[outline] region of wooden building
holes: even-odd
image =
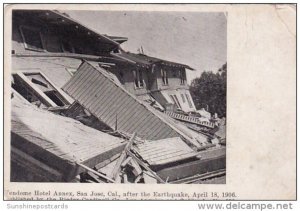
[[[194,103],[191,97],[186,79],[186,69],[193,70],[192,68],[186,65],[160,59],[142,54],[135,54],[121,50],[119,53],[112,53],[111,55],[117,58],[122,59],[128,63],[118,64],[109,68],[110,71],[117,75],[119,79],[127,90],[143,100],[154,100],[165,109],[167,108],[168,104],[173,104],[178,109],[185,112],[196,111]]]
[[[43,73],[59,87],[62,87],[70,78],[77,69],[81,63],[81,59],[98,62],[99,66],[115,74],[127,90],[138,97],[143,100],[154,101],[161,107],[167,108],[168,104],[173,104],[176,108],[185,112],[195,111],[196,109],[188,89],[186,78],[186,69],[193,69],[186,65],[168,61],[140,54],[135,54],[124,51],[119,45],[128,39],[124,37],[109,36],[101,34],[56,11],[40,10],[13,10],[12,39],[12,56],[13,72],[22,71],[35,72],[39,71]]]
[[[194,70],[187,65],[156,58],[141,54],[135,54],[124,51],[120,46],[127,38],[100,34],[57,11],[43,10],[14,10],[12,14],[12,43],[11,47],[12,97],[15,101],[12,105],[12,129],[11,133],[12,159],[12,168],[17,172],[13,181],[21,181],[18,177],[18,171],[23,170],[33,164],[33,171],[41,172],[34,181],[69,181],[82,171],[77,165],[83,164],[91,168],[109,157],[118,154],[124,147],[123,140],[99,131],[104,128],[129,134],[137,134],[139,138],[146,139],[145,146],[151,147],[162,142],[168,151],[174,143],[178,144],[169,155],[168,159],[164,156],[164,162],[173,162],[172,166],[176,165],[175,161],[186,162],[181,159],[198,159],[196,151],[211,147],[209,136],[192,130],[172,116],[168,112],[180,111],[185,114],[196,109],[190,94],[186,80],[186,70]],[[43,155],[53,154],[54,163],[49,163],[43,159]],[[163,163],[159,155],[152,158],[157,160],[147,163],[154,165]],[[92,121],[83,125],[75,120],[87,117]],[[51,118],[57,125],[48,126],[47,122]],[[192,122],[185,115],[182,120]],[[197,120],[193,119],[198,125],[204,125]],[[37,120],[31,123],[31,115]],[[54,112],[65,116],[54,115],[50,112]],[[204,127],[212,127],[205,122]],[[149,146],[147,141],[153,140]],[[142,157],[150,156],[142,153]],[[34,146],[31,151],[28,146]],[[50,149],[46,144],[50,142]],[[31,171],[26,174],[30,177]],[[95,122],[101,126],[96,127]],[[40,136],[39,141],[35,138]],[[14,96],[18,96],[18,101]],[[159,111],[169,111],[164,113]],[[101,128],[103,123],[105,127]]]

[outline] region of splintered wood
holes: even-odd
[[[139,158],[135,151],[134,145],[136,145],[136,142],[140,144],[144,142],[134,133],[128,141],[124,149],[120,154],[116,155],[109,159],[95,166],[95,170],[87,167],[81,164],[77,164],[88,171],[84,176],[86,178],[90,178],[85,182],[89,182],[92,180],[98,183],[104,182],[123,183],[167,183],[157,175],[143,160]]]
[[[125,160],[127,156],[126,152],[128,149],[129,151],[131,147],[133,142],[136,135],[135,132],[132,137],[130,139],[125,147],[124,151],[122,152],[120,157],[111,175],[109,176],[114,179],[119,174],[121,169],[121,165],[124,160]]]

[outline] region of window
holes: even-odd
[[[45,91],[44,93],[58,106],[63,106],[65,105],[64,101],[57,91],[55,90],[51,90],[49,91]]]
[[[168,85],[168,77],[167,70],[165,70],[161,69],[161,78],[162,76],[163,85]]]
[[[135,84],[136,89],[137,88],[142,88],[144,87],[143,72],[139,69],[135,70],[133,72]]]
[[[180,80],[182,85],[185,84],[186,77],[185,76],[185,69],[181,69],[180,71],[179,69]]]
[[[186,98],[188,102],[190,108],[193,108],[193,106],[190,98],[188,94],[184,94],[186,95]]]
[[[39,30],[38,29],[25,26],[21,26],[20,29],[24,44],[26,49],[40,51],[44,51],[44,49],[41,34]]]
[[[185,103],[185,99],[184,94],[181,94],[182,99],[183,103]]]
[[[38,72],[30,73],[23,73],[19,73],[13,74],[14,82],[12,86],[15,90],[31,103],[43,108],[55,107],[59,106],[64,106],[70,104],[66,98],[63,95],[44,75]]]
[[[171,98],[174,103],[174,105],[175,103],[177,107],[181,109],[181,107],[178,99],[176,95],[170,95]]]

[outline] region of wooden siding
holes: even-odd
[[[94,66],[87,62],[84,62],[79,68],[75,75],[71,79],[63,88],[63,89],[96,117],[111,127],[115,128],[117,118],[117,126],[118,130],[127,132],[128,133],[132,133],[136,132],[139,137],[146,139],[156,140],[161,139],[180,136],[173,127],[146,107],[143,103],[138,100],[121,86],[110,78],[106,71],[101,68]]]
[[[156,141],[146,141],[137,145],[135,148],[139,155],[151,165],[166,165],[164,164],[175,162],[194,157],[198,155],[198,153],[193,150],[189,147],[178,137],[174,138],[169,138]]]
[[[181,84],[181,80],[179,76],[179,70],[183,69],[182,68],[168,67],[160,65],[156,65],[158,66],[155,66],[156,83],[156,87],[152,87],[155,89],[163,89],[161,90],[168,89],[175,89],[179,88],[188,89],[188,86],[186,80],[184,84]],[[168,84],[166,85],[164,84],[162,79],[161,72],[162,69],[167,71],[168,79]]]
[[[11,144],[23,152],[30,155],[49,166],[56,169],[64,175],[66,180],[71,179],[78,173],[77,171],[76,162],[82,163],[90,167],[93,167],[100,162],[109,158],[115,154],[120,153],[123,149],[125,144],[124,140],[99,131],[84,125],[77,121],[70,118],[60,116],[37,108],[28,103],[21,100],[17,97],[14,97],[12,101],[11,140]],[[49,124],[49,122],[55,122],[55,124]]]

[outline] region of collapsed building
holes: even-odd
[[[12,19],[12,81],[11,170],[11,181],[101,182],[164,183],[192,183],[224,175],[226,166],[225,157],[226,141],[224,124],[204,110],[197,110],[193,102],[186,79],[186,70],[194,70],[187,65],[182,64],[144,55],[127,52],[120,45],[128,39],[123,37],[103,35],[56,11],[44,10],[13,10]]]

